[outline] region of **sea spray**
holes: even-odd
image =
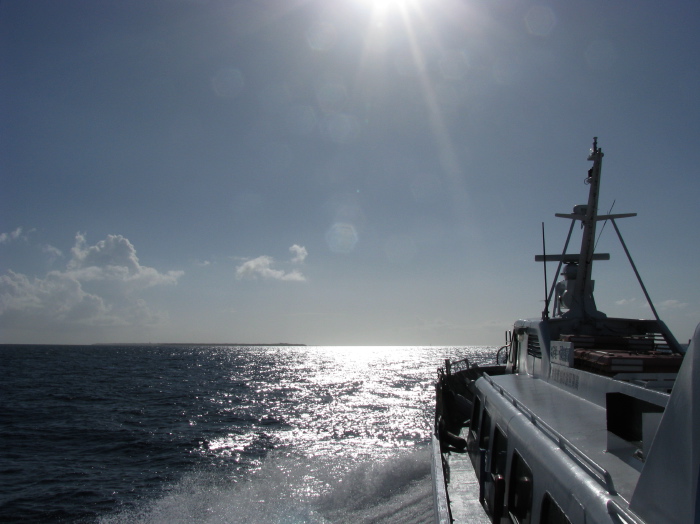
[[[428,522],[432,517],[432,497],[428,451],[425,445],[414,451],[396,450],[395,456],[379,462],[367,458],[351,464],[342,476],[331,475],[330,461],[344,459],[340,457],[302,457],[284,450],[277,450],[265,459],[258,470],[244,479],[231,479],[216,473],[194,472],[186,475],[160,498],[144,502],[142,506],[99,519],[101,524],[175,524],[197,522],[209,524],[230,523],[266,523],[293,524],[385,522]]]

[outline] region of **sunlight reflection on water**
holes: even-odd
[[[247,390],[238,401],[231,402],[230,393],[222,392],[216,402],[238,420],[248,421],[246,429],[233,427],[228,434],[208,443],[206,452],[229,456],[261,447],[276,448],[290,446],[307,456],[342,455],[349,459],[371,456],[377,458],[395,448],[411,448],[428,440],[431,424],[435,369],[445,358],[470,355],[474,359],[484,358],[477,348],[362,347],[310,347],[260,348],[258,357],[248,363],[243,373],[236,372],[236,380],[245,384]],[[278,366],[270,367],[270,361],[278,361]]]
[[[173,386],[188,383],[179,396],[165,398],[181,403],[195,391],[197,401],[184,409],[188,418],[199,422],[183,440],[196,465],[182,470],[182,476],[158,493],[99,520],[106,523],[139,522],[157,523],[204,522],[311,522],[325,523],[390,522],[423,523],[433,521],[428,442],[432,426],[436,369],[447,358],[469,358],[472,362],[487,363],[493,360],[495,348],[471,347],[398,347],[206,346],[174,350],[171,356],[172,372],[164,374]],[[159,425],[166,421],[161,414],[152,422]]]

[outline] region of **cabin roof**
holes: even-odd
[[[544,381],[522,373],[522,375],[503,375],[489,378],[543,421],[611,475],[615,489],[625,500],[629,501],[639,479],[639,470],[630,464],[640,467],[642,463],[635,464],[636,459],[629,452],[628,463],[614,453],[606,451],[608,443],[606,408],[581,398]]]

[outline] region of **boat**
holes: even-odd
[[[569,523],[574,524],[617,523],[633,524],[700,523],[700,324],[687,347],[681,346],[656,312],[615,221],[637,214],[597,214],[603,154],[596,137],[587,160],[594,162],[584,180],[589,186],[587,205],[576,205],[571,213],[555,214],[572,222],[561,254],[539,254],[535,260],[545,264],[557,261],[560,281],[545,285],[545,307],[539,318],[517,320],[491,365],[479,365],[466,360],[448,361],[438,370],[434,429],[432,439],[432,464],[436,522],[441,524],[489,522],[499,524]],[[612,318],[597,309],[594,297],[593,262],[610,259],[609,254],[594,252],[597,224],[611,222],[650,306],[654,319]],[[567,252],[575,225],[581,223],[581,246],[578,253]]]

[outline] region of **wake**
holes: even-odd
[[[397,450],[394,456],[378,461],[368,458],[359,459],[353,463],[347,456],[325,457],[301,457],[283,449],[276,450],[264,459],[259,469],[242,478],[230,477],[218,470],[209,472],[194,472],[186,475],[165,493],[140,505],[100,519],[100,524],[154,524],[199,522],[209,524],[232,523],[322,524],[391,523],[421,524],[433,521],[433,502],[428,448],[424,446],[412,451]],[[347,468],[338,475],[338,461],[349,462]]]

